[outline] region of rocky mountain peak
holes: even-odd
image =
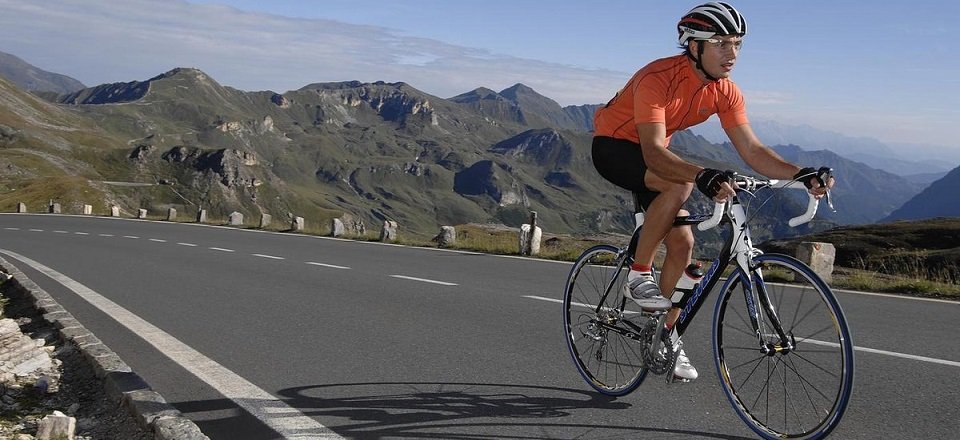
[[[480,87],[471,91],[449,98],[450,101],[458,103],[472,103],[484,100],[492,100],[503,101],[507,99],[493,90],[484,87]]]
[[[356,80],[346,82],[322,83],[313,83],[298,90],[302,92],[314,92],[332,104],[347,107],[357,107],[361,105],[367,105],[375,111],[384,120],[396,122],[404,122],[409,115],[422,115],[430,117],[432,125],[437,125],[433,105],[430,101],[430,96],[402,82],[388,83],[380,81],[372,83],[363,83]]]

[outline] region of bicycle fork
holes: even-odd
[[[777,354],[787,354],[796,347],[796,341],[792,334],[788,335],[784,329],[777,313],[771,302],[759,268],[758,267],[747,273],[747,278],[744,282],[744,297],[751,322],[757,337],[761,353],[771,357]],[[777,339],[778,343],[770,342],[773,338]],[[761,314],[758,304],[762,307],[763,313]]]

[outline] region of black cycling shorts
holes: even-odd
[[[602,177],[614,184],[637,194],[642,208],[646,210],[659,193],[646,187],[644,183],[644,177],[647,170],[640,145],[630,141],[603,136],[595,136],[592,143],[592,155],[594,166]]]

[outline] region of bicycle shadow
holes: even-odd
[[[575,411],[593,409],[628,410],[633,406],[615,398],[584,390],[552,387],[500,384],[417,382],[364,382],[294,387],[280,390],[278,394],[287,404],[320,421],[344,437],[362,439],[397,438],[437,438],[463,440],[501,438],[550,439],[552,433],[563,438],[614,438],[669,435],[721,439],[745,439],[741,437],[707,432],[644,427],[560,422],[562,418],[572,416]],[[554,419],[558,422],[544,423],[543,419]]]

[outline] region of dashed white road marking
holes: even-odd
[[[195,247],[198,245],[191,243],[179,242],[176,244],[183,246],[191,247]]]
[[[251,255],[258,257],[270,259],[280,260],[284,260],[286,258],[282,257],[269,255],[256,253],[254,253]]]
[[[450,286],[455,286],[458,284],[453,283],[435,280],[420,278],[401,275],[388,275],[391,277],[410,280],[429,283]]]
[[[62,230],[54,230],[53,232],[55,233],[64,234],[68,233],[68,231]]]
[[[285,438],[336,439],[343,438],[328,428],[228,369],[136,315],[78,282],[33,260],[13,252],[0,249],[0,253],[7,254],[60,283],[147,342],[183,368],[218,391]]]
[[[550,302],[560,303],[564,302],[561,300],[552,298],[548,298],[539,296],[527,295],[523,295],[523,297],[538,300]]]
[[[106,234],[100,233],[102,234],[98,234],[98,236],[103,237],[113,237],[116,235],[112,234]]]
[[[140,238],[139,236],[125,235],[124,234],[123,238],[135,239],[139,239]]]
[[[33,228],[29,229],[29,231],[34,232],[44,232],[44,230],[42,229],[36,229]]]
[[[90,235],[89,233],[85,232],[81,232],[77,231],[79,232],[74,232],[75,235]]]
[[[235,252],[234,250],[230,249],[223,248],[217,247],[209,247],[208,249],[224,252]]]
[[[311,262],[307,261],[306,264],[325,267],[339,269],[350,269],[350,267],[328,264],[315,262]]]
[[[960,362],[915,355],[882,350],[858,346],[854,346],[854,350],[858,351],[908,359],[931,363],[960,367]],[[811,339],[801,339],[804,341],[812,344],[839,348],[840,344],[836,343]],[[537,296],[525,295],[522,297],[543,301],[558,303],[562,303],[562,300]],[[573,303],[580,306],[593,307],[585,304]]]
[[[11,227],[6,227],[3,229],[8,230],[15,231],[19,231],[20,229],[21,228]]]

